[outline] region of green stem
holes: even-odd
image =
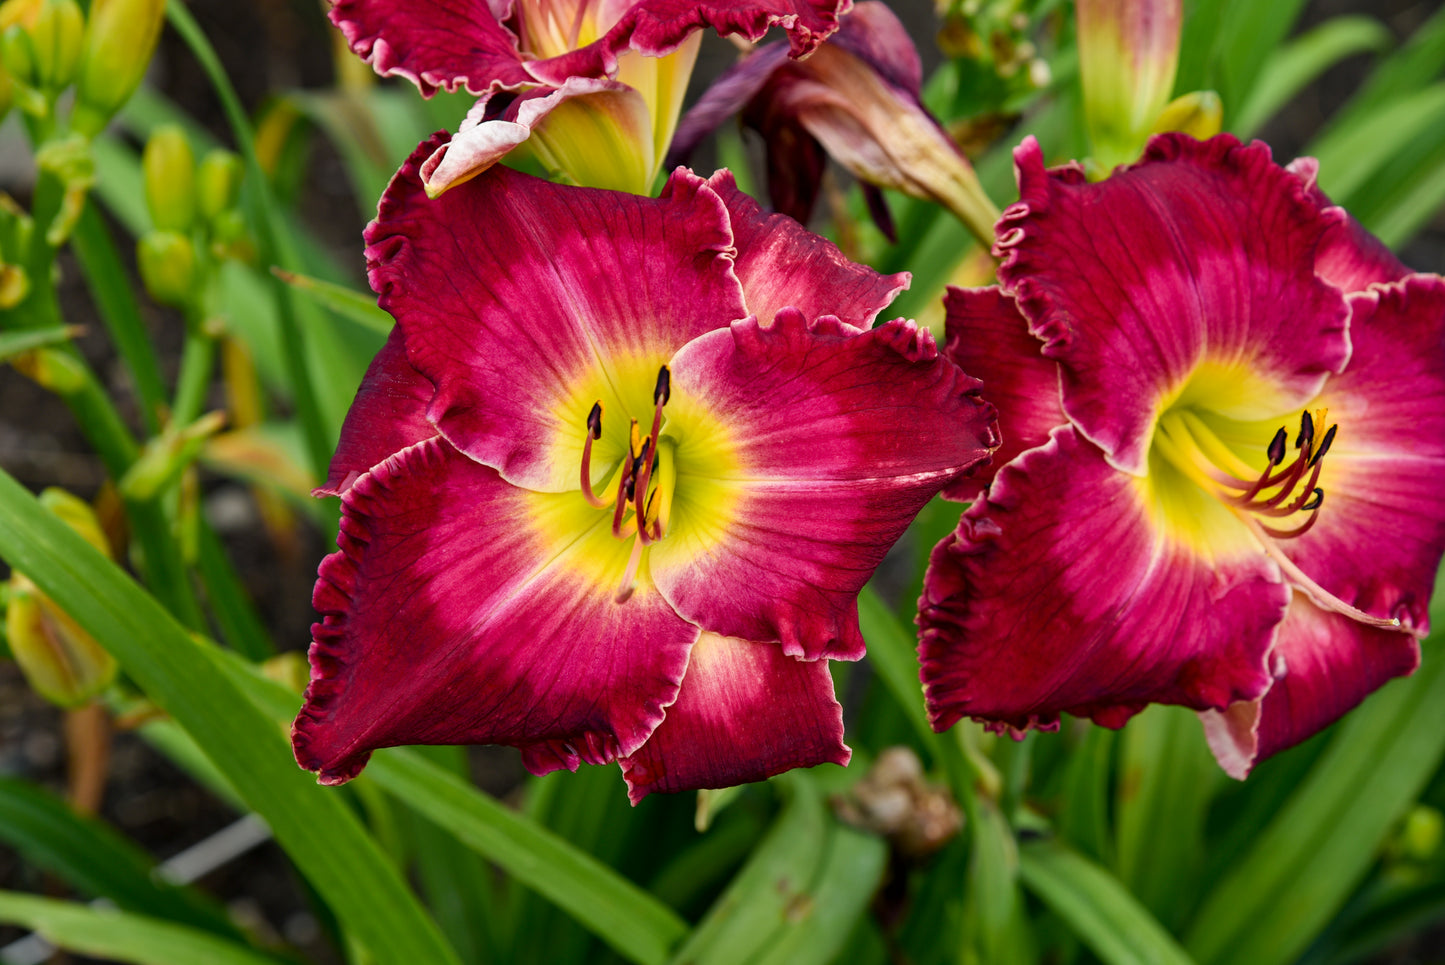
[[[197,330],[198,326],[188,324],[170,423],[178,429],[188,425],[201,415],[212,379],[216,354],[216,339]]]

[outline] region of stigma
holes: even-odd
[[[650,430],[642,436],[637,419],[631,419],[626,456],[619,461],[603,491],[611,490],[611,499],[599,494],[592,486],[591,462],[594,442],[602,438],[603,405],[600,399],[594,403],[586,418],[584,443],[579,476],[581,494],[592,507],[612,511],[612,535],[619,540],[632,539],[633,545],[621,585],[614,599],[623,604],[633,593],[644,548],[662,539],[667,533],[677,478],[674,442],[662,434],[663,410],[671,395],[670,369],[664,364],[659,370],[653,392],[654,409]]]

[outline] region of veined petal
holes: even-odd
[[[1222,711],[1203,711],[1200,715],[1212,751],[1225,772],[1237,779],[1244,779],[1257,763],[1304,740],[1336,721],[1391,678],[1412,673],[1418,665],[1420,653],[1417,639],[1410,635],[1363,625],[1344,616],[1316,608],[1303,593],[1294,593],[1285,621],[1280,625],[1273,657],[1277,678],[1262,698],[1237,703]]]
[[[735,267],[749,311],[766,327],[785,306],[795,308],[807,319],[831,314],[858,328],[870,328],[880,311],[908,286],[910,276],[906,271],[886,276],[848,259],[838,248],[785,215],[764,213],[756,201],[738,189],[730,171],[720,170],[706,183],[720,196],[728,208],[737,251]]]
[[[576,488],[588,412],[597,399],[605,403],[604,436],[594,460],[602,466],[625,451],[630,417],[651,421],[653,389],[658,370],[686,341],[747,314],[732,262],[728,212],[714,191],[686,170],[674,173],[666,198],[653,199],[594,189],[560,187],[498,166],[430,202],[417,179],[417,164],[437,145],[435,140],[421,146],[393,180],[366,235],[370,281],[405,334],[409,362],[438,386],[427,414],[451,443],[520,486],[553,492]]]
[[[1325,495],[1316,524],[1300,538],[1281,542],[1280,548],[1325,590],[1371,615],[1397,618],[1421,632],[1428,629],[1427,606],[1445,545],[1445,280],[1433,275],[1412,275],[1400,282],[1351,295],[1351,336],[1356,348],[1348,370],[1330,379],[1312,407],[1327,409],[1329,420],[1340,427],[1318,479]]]
[[[577,494],[535,494],[508,484],[436,437],[399,453],[364,477],[344,495],[340,551],[323,561],[313,601],[324,620],[313,627],[312,682],[292,733],[297,760],[325,783],[341,783],[357,775],[374,748],[403,744],[500,743],[531,749],[556,765],[606,762],[638,750],[674,700],[698,629],[677,616],[654,589],[644,567],[625,606],[613,602],[627,557],[627,544],[613,539],[603,516],[585,506]],[[602,523],[589,532],[576,523],[586,512]]]
[[[440,89],[480,94],[494,86],[513,88],[532,82],[524,67],[515,36],[505,27],[486,0],[333,0],[328,16],[343,33],[351,49],[383,76],[402,76],[415,83],[426,98]]]
[[[1412,272],[1386,246],[1361,226],[1349,213],[1340,209],[1342,216],[1341,221],[1328,230],[1317,255],[1316,271],[1327,282],[1346,292],[1361,291],[1371,284],[1398,281]],[[1318,161],[1310,157],[1301,157],[1290,163],[1286,169],[1305,183],[1313,199],[1322,206],[1327,207],[1333,204],[1317,183]]]
[[[678,466],[705,464],[710,452],[727,449],[735,462],[692,481],[679,477],[675,522],[667,537],[651,548],[652,573],[660,590],[678,612],[711,632],[754,640],[781,640],[784,653],[807,658],[858,659],[864,646],[857,622],[856,594],[921,507],[943,487],[982,462],[997,442],[993,407],[977,397],[978,383],[939,356],[928,333],[901,319],[863,333],[827,316],[809,324],[797,310],[784,310],[767,329],[753,318],[696,339],[672,361],[673,399],[667,411],[680,436]]]
[[[1315,275],[1314,250],[1343,213],[1319,208],[1302,181],[1274,165],[1264,144],[1242,145],[1226,134],[1201,143],[1182,135],[1161,135],[1152,139],[1142,161],[1092,185],[1077,165],[1045,171],[1041,150],[1031,137],[1014,153],[1022,197],[1000,219],[995,253],[1004,260],[998,275],[1045,346],[1042,353],[1061,364],[1063,408],[1085,436],[1105,451],[1111,465],[1142,475],[1156,415],[1187,391],[1196,372],[1207,368],[1222,376],[1204,385],[1210,410],[1230,418],[1260,419],[1297,411],[1318,393],[1327,375],[1345,367],[1350,351],[1343,295]]]
[[[745,0],[738,2],[683,0],[636,0],[627,4],[602,38],[580,49],[552,58],[527,64],[529,73],[547,84],[558,85],[568,76],[610,76],[616,72],[618,55],[629,49],[657,58],[675,50],[697,29],[712,28],[722,35],[738,35],[749,41],[759,41],[771,26],[781,26],[786,31],[794,58],[806,56],[838,28],[839,16],[851,7],[851,0]]]
[[[997,288],[963,289],[949,286],[945,295],[946,335],[945,355],[967,373],[981,380],[985,396],[998,408],[1001,443],[989,465],[947,487],[943,497],[967,502],[976,498],[991,481],[997,470],[1022,452],[1046,443],[1052,429],[1067,422],[1060,400],[1058,364],[1042,356],[1040,341],[1029,333],[1027,324],[1013,300]]]
[[[974,504],[933,552],[920,605],[922,677],[933,726],[940,731],[967,715],[1000,729],[1055,726],[1062,711],[1117,728],[1151,701],[1217,709],[1261,695],[1271,681],[1265,662],[1290,595],[1275,566],[1243,539],[1228,557],[1202,558],[1185,541],[1156,527],[1142,481],[1110,467],[1101,453],[1069,426],[1056,429],[1048,445],[1027,451],[998,472],[987,499]]]
[[[761,643],[703,633],[693,647],[677,701],[667,708],[665,718],[638,752],[620,760],[634,805],[649,793],[733,786],[759,780],[795,768],[827,763],[847,765],[852,753],[843,742],[842,708],[835,697],[827,660],[803,661],[784,655],[777,643]]]
[[[438,430],[426,419],[426,409],[434,390],[432,384],[407,362],[400,328],[394,327],[386,342],[369,366],[343,424],[336,452],[333,456],[325,485],[313,491],[318,496],[342,494],[363,474],[401,450],[436,435]]]

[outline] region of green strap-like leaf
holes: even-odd
[[[346,927],[382,964],[453,963],[456,958],[437,928],[339,795],[318,786],[296,766],[282,730],[243,695],[232,680],[218,672],[206,649],[179,626],[165,610],[113,564],[51,514],[7,474],[0,472],[0,557],[25,574],[115,656],[139,687],[186,729],[247,802],[270,824],[278,841]]]
[[[277,965],[277,960],[212,934],[141,915],[109,909],[98,909],[61,901],[8,892],[0,892],[0,921],[31,929],[56,946],[70,951],[111,961],[147,965]]]
[[[379,307],[374,294],[358,292],[350,288],[298,273],[273,267],[273,273],[296,290],[302,292],[322,306],[330,309],[362,325],[383,335],[389,334],[394,324],[392,316]]]
[[[1020,849],[1021,874],[1025,885],[1065,922],[1106,965],[1192,965],[1188,955],[1122,884],[1107,871],[1055,841],[1036,840],[1023,843]]]

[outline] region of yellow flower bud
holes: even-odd
[[[85,28],[85,17],[76,0],[45,0],[30,32],[37,85],[53,92],[65,88],[74,79],[83,44]]]
[[[1177,98],[1170,102],[1156,120],[1152,133],[1181,132],[1200,140],[1205,140],[1219,133],[1222,126],[1222,101],[1214,91],[1193,91]]]
[[[72,395],[82,390],[87,385],[87,375],[82,363],[70,354],[49,348],[39,348],[14,356],[10,361],[14,368],[43,387],[60,395]]]
[[[11,309],[23,302],[29,293],[30,287],[28,275],[22,266],[9,264],[0,264],[0,309]]]
[[[143,236],[137,244],[137,260],[143,283],[153,299],[158,303],[178,307],[185,305],[191,296],[196,277],[196,257],[190,238],[173,231],[152,231]]]
[[[207,153],[198,166],[196,178],[196,190],[199,209],[202,217],[208,221],[215,220],[221,213],[236,207],[244,168],[241,158],[231,151],[217,148]]]
[[[33,85],[35,81],[35,58],[32,41],[28,32],[19,24],[12,24],[5,28],[0,38],[0,58],[7,72],[14,80],[26,85]]]
[[[183,130],[177,126],[166,125],[155,129],[145,147],[142,159],[146,198],[154,227],[162,231],[188,232],[195,220],[196,200],[194,157],[188,140]]]
[[[94,0],[86,33],[84,51],[77,81],[77,99],[71,121],[74,129],[88,136],[98,133],[138,86],[152,57],[164,18],[165,0]]]

